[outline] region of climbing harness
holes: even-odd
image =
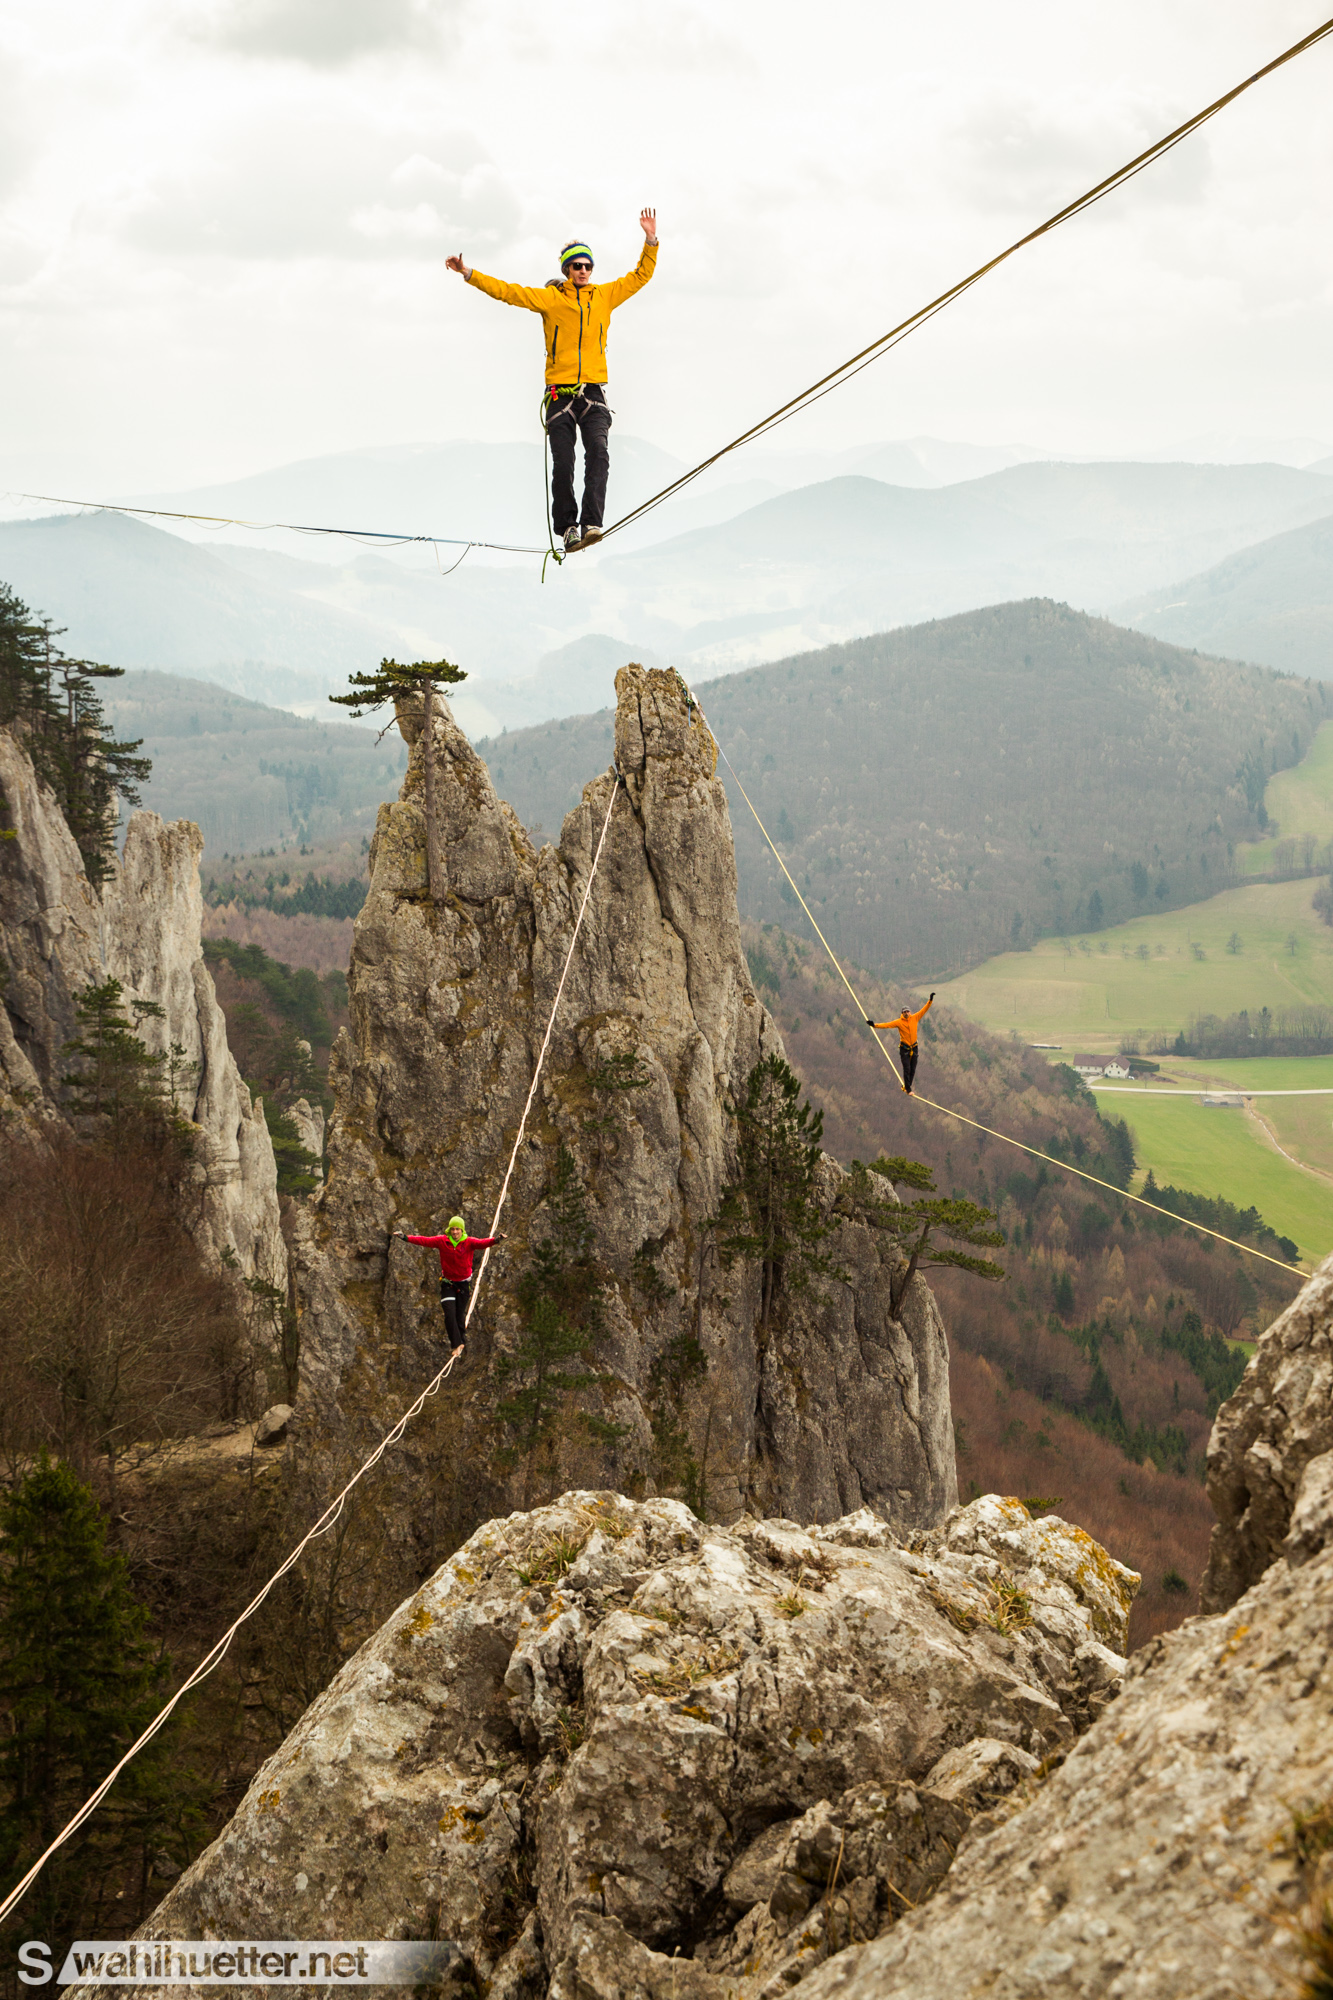
[[[15,1908],[47,1863],[99,1806],[122,1771],[162,1728],[183,1698],[206,1678],[223,1659],[236,1633],[262,1606],[280,1580],[291,1571],[311,1543],[334,1527],[352,1490],[402,1438],[409,1425],[452,1372],[457,1357],[453,1353],[236,1619],[0,1904],[0,1922]],[[617,798],[624,783],[618,768],[613,786],[527,1096],[488,1234],[495,1235],[537,1090],[569,972],[572,965]],[[469,1324],[482,1287],[490,1255],[489,1247],[484,1253],[474,1281],[465,1324]]]
[[[914,1100],[1069,1174],[1106,1189],[1118,1196],[1272,1265],[1304,1284],[1306,1273],[1292,1271],[1292,1265],[1132,1193],[1100,1177],[987,1126],[957,1110],[926,1098],[913,1088]],[[769,848],[844,986],[855,1004],[859,1019],[868,1023],[867,1011],[823,932],[731,762],[709,724],[701,706],[676,669],[689,704],[698,713],[713,740],[718,755],[726,765]],[[890,1051],[872,1025],[872,1034],[897,1084],[903,1088]]]

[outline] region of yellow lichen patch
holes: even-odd
[[[678,1708],[677,1712],[705,1722],[711,1719],[707,1710],[701,1706],[693,1704],[683,1704]]]
[[[437,1823],[439,1830],[445,1832],[449,1831],[459,1823],[464,1817],[462,1809],[458,1807],[449,1807]]]
[[[414,1637],[420,1637],[430,1630],[434,1623],[433,1614],[423,1605],[418,1605],[411,1618],[399,1635],[399,1644],[408,1645]]]
[[[1241,1623],[1231,1634],[1222,1650],[1221,1659],[1226,1660],[1235,1653],[1250,1630],[1249,1624]]]
[[[485,1828],[484,1823],[475,1823],[466,1828],[462,1835],[462,1839],[469,1844],[477,1844],[485,1840]]]
[[[269,1813],[277,1810],[281,1798],[280,1790],[276,1787],[261,1793],[258,1802],[258,1810],[262,1813]]]

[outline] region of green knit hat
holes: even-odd
[[[466,1225],[462,1217],[456,1215],[449,1220],[445,1233],[452,1239],[456,1238],[460,1240],[466,1236]]]
[[[590,247],[584,242],[576,240],[568,243],[562,248],[559,254],[560,267],[563,273],[566,269],[570,260],[576,257],[586,257],[590,263],[594,262]]]

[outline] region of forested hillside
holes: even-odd
[[[396,796],[407,754],[396,729],[379,744],[376,730],[310,720],[253,701],[207,682],[166,673],[128,670],[114,685],[105,702],[109,719],[121,733],[139,736],[153,761],[152,777],[144,786],[143,803],[167,819],[183,817],[196,821],[204,835],[209,866],[222,854],[295,845],[355,832],[358,839],[372,831],[379,802]]]
[[[1133,1133],[1117,1118],[1105,1120],[1075,1074],[1019,1044],[988,1033],[937,1002],[923,1023],[916,1099],[907,1100],[822,952],[771,930],[746,929],[752,977],[780,1024],[790,1059],[824,1118],[824,1145],[843,1162],[886,1155],[926,1163],[940,1195],[956,1195],[993,1209],[1006,1242],[988,1253],[1007,1269],[1001,1284],[946,1267],[927,1270],[948,1330],[960,1494],[997,1490],[1040,1502],[1082,1525],[1145,1578],[1131,1628],[1136,1645],[1193,1609],[1213,1516],[1202,1483],[1205,1445],[1215,1410],[1241,1377],[1246,1351],[1230,1343],[1267,1325],[1293,1298],[1300,1280],[1120,1198],[1132,1164]],[[925,1097],[1112,1183],[1099,1188],[933,1110]],[[1253,1216],[1208,1213],[1204,1218],[1279,1258],[1285,1253]],[[895,1012],[905,995],[866,978],[863,997],[881,1019]],[[1158,1191],[1162,1206],[1189,1207]]]
[[[833,944],[859,961],[896,976],[943,977],[1004,948],[1068,930],[1091,931],[1145,909],[1175,908],[1214,893],[1231,879],[1234,844],[1257,837],[1267,776],[1299,759],[1330,707],[1323,685],[1195,655],[1044,600],[1030,600],[836,646],[699,686],[706,715]],[[611,755],[610,717],[605,713],[510,734],[481,744],[501,791],[527,821],[554,833],[586,781]],[[744,914],[796,925],[795,901],[724,765],[732,806]]]

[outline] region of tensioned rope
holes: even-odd
[[[1073,201],[753,425],[605,529],[603,540],[656,508],[731,453],[822,399],[888,352],[1018,252],[1128,183],[1253,87],[1333,34],[1331,18]],[[308,535],[331,535],[366,542],[462,548],[463,553],[451,567],[456,569],[472,548],[543,557],[543,576],[547,559],[564,560],[552,545],[547,549],[457,538],[217,516],[23,492],[19,497],[51,504],[257,530],[276,529]]]
[[[662,504],[728,455],[818,401],[885,354],[1014,255],[1118,189],[1174,148],[1253,86],[1333,34],[1333,19],[1329,19],[1295,44],[988,261],[742,433],[607,528],[603,540]]]
[[[49,504],[153,518],[164,518],[257,531],[279,530],[314,536],[333,536],[366,543],[386,543],[396,546],[419,544],[434,548],[460,547],[464,552],[445,574],[450,574],[472,549],[537,556],[546,554],[542,549],[523,545],[501,544],[477,539],[449,538],[417,533],[369,530],[220,516],[26,492],[19,492],[16,497]]]
[[[1050,1165],[1106,1189],[1123,1200],[1128,1200],[1279,1268],[1291,1277],[1293,1268],[1283,1261],[1165,1208],[1026,1143],[987,1126],[957,1110],[931,1100],[914,1090],[911,1095],[919,1102]],[[707,727],[719,755],[730,772],[761,833],[855,1005],[861,1021],[870,1022],[865,1007],[824,934],[721,743],[713,731],[696,696],[686,686],[686,692]],[[872,1028],[874,1038],[899,1088],[903,1087],[891,1054],[876,1030]],[[1306,1274],[1297,1273],[1302,1283]]]
[[[260,1590],[0,1904],[0,1922],[17,1905],[52,1856],[96,1810],[122,1771],[162,1728],[183,1698],[220,1664],[238,1630],[259,1610],[277,1584],[295,1565],[309,1545],[335,1525],[352,1490],[402,1437],[408,1426],[451,1373],[455,1356],[449,1358]],[[561,974],[488,1234],[494,1235],[507,1196],[586,912],[622,781],[618,768]],[[491,1253],[485,1250],[466,1314],[469,1323],[479,1296]]]

